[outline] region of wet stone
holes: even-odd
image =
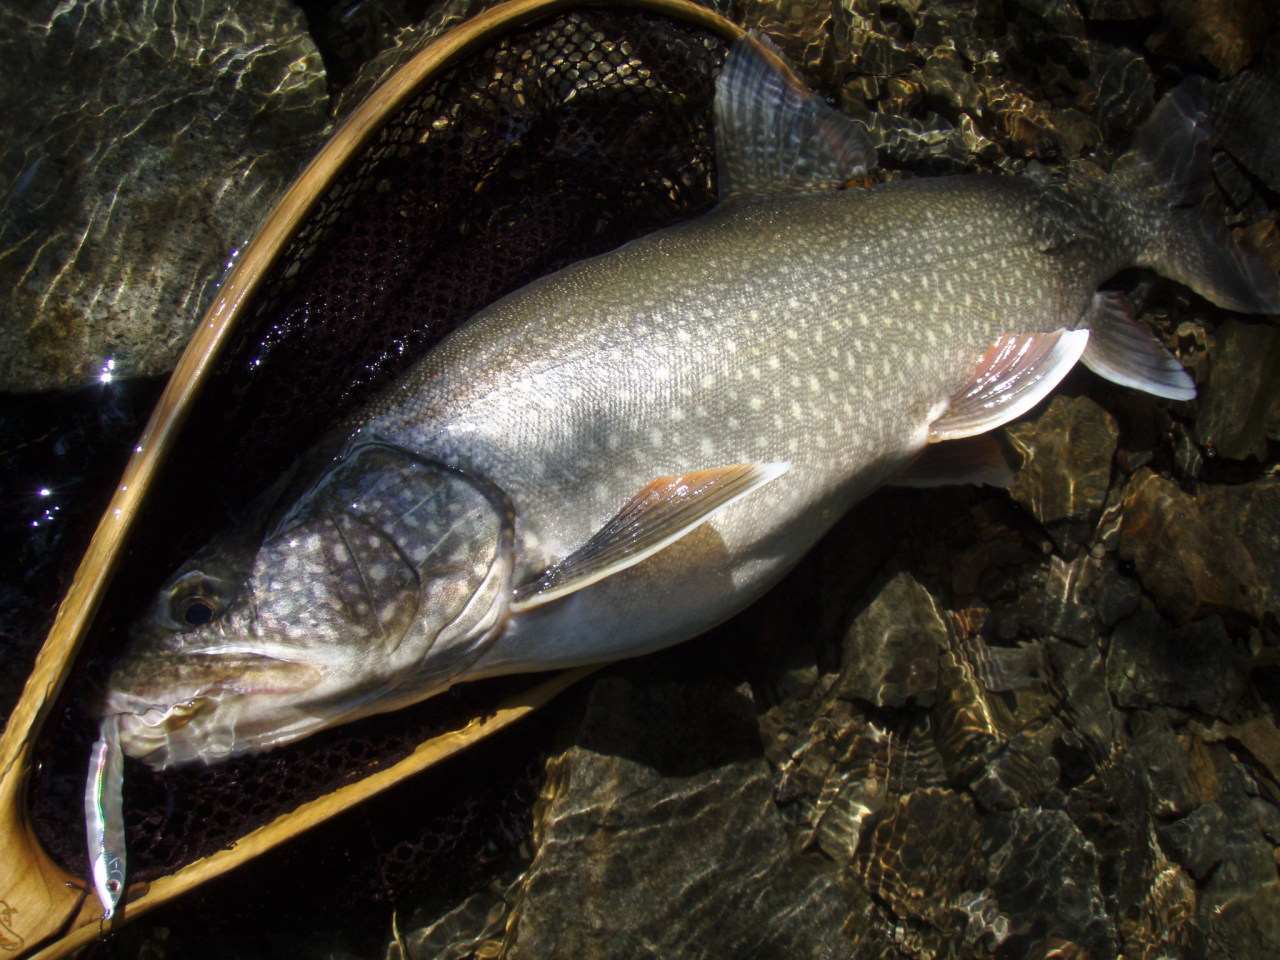
[[[1239,723],[1216,722],[1207,734],[1214,742],[1225,741],[1238,751],[1242,748],[1244,755],[1248,757],[1257,773],[1257,784],[1262,794],[1258,799],[1262,804],[1259,823],[1268,836],[1280,829],[1280,729],[1270,717],[1264,715],[1252,717]]]
[[[845,636],[842,672],[831,694],[847,699],[855,698],[877,706],[901,706],[911,700],[924,707],[933,703],[938,674],[938,652],[946,643],[946,626],[928,592],[907,574],[899,574],[884,587],[876,598],[856,619]]]
[[[1010,492],[1011,496],[1051,531],[1054,524],[1070,520],[1089,522],[1095,520],[1105,501],[1111,478],[1111,465],[1119,434],[1115,419],[1089,398],[1057,395],[1038,419],[1011,427],[1005,432],[1023,461]]]
[[[1248,681],[1248,660],[1231,640],[1219,617],[1212,617],[1174,628],[1152,611],[1141,611],[1116,626],[1107,662],[1108,683],[1116,702],[1123,707],[1177,706],[1193,707],[1216,716],[1230,716],[1239,702]]]
[[[1160,54],[1179,56],[1208,67],[1223,78],[1232,77],[1250,62],[1275,22],[1276,8],[1269,0],[1157,0],[1163,27],[1148,39],[1149,48]]]
[[[1186,815],[1199,800],[1200,792],[1197,788],[1192,768],[1193,754],[1203,748],[1199,740],[1192,737],[1180,738],[1168,723],[1145,711],[1133,713],[1129,726],[1131,749],[1138,760],[1147,786],[1150,812],[1155,819],[1166,821]]]
[[[974,797],[988,810],[1011,810],[1021,806],[1033,806],[1041,802],[1057,782],[1060,774],[1059,764],[1052,754],[1053,745],[1062,734],[1061,726],[1055,721],[1038,727],[1021,730],[999,748],[989,760],[985,768],[970,784]]]
[[[971,799],[942,787],[914,791],[899,798],[884,810],[865,848],[862,870],[867,884],[875,896],[887,904],[896,916],[921,921],[941,929],[949,928],[952,915],[964,898],[984,888],[986,876],[980,824]]]
[[[950,47],[938,46],[928,57],[921,73],[925,91],[932,100],[948,104],[955,112],[951,119],[957,119],[960,113],[977,110],[981,102],[981,92],[957,51]]]
[[[1280,331],[1264,323],[1250,323],[1232,319],[1224,322],[1215,331],[1215,344],[1209,354],[1209,376],[1201,395],[1196,423],[1196,435],[1199,442],[1211,448],[1219,456],[1235,459],[1266,460],[1268,453],[1268,439],[1280,436],[1280,350]]]
[[[1207,869],[1202,889],[1202,900],[1208,911],[1220,910],[1233,903],[1257,917],[1266,917],[1273,901],[1268,891],[1276,886],[1276,862],[1274,851],[1253,811],[1252,795],[1257,788],[1246,767],[1222,744],[1213,744],[1210,749],[1218,790],[1217,796],[1208,801],[1186,818],[1184,828],[1169,833],[1170,841],[1194,864]],[[1280,950],[1280,937],[1272,937],[1271,951]],[[1269,921],[1272,931],[1277,933],[1273,917]],[[1163,831],[1159,833],[1162,844],[1166,836]],[[1214,805],[1220,808],[1221,816],[1213,809]],[[1198,816],[1198,811],[1210,808]]]
[[[9,292],[0,315],[0,390],[33,391],[80,386],[104,370],[111,375],[164,373],[171,368],[215,287],[228,255],[250,237],[263,213],[316,149],[327,126],[327,96],[322,65],[299,10],[284,0],[247,6],[223,0],[128,5],[44,3],[0,6],[0,61],[24,66],[0,75],[0,108],[11,134],[0,148],[0,190],[5,196],[0,225],[0,286]]]
[[[1054,684],[1061,688],[1064,701],[1069,704],[1074,730],[1089,741],[1100,744],[1113,742],[1117,734],[1119,722],[1107,684],[1106,665],[1096,644],[1081,649],[1068,644],[1050,644],[1046,650]]]
[[[774,38],[790,61],[807,76],[821,83],[829,78],[834,56],[832,39],[833,5],[816,0],[767,0],[744,7],[741,19],[743,26]]]
[[[1101,892],[1116,908],[1111,915],[1113,920],[1131,913],[1147,899],[1151,879],[1164,861],[1155,843],[1146,801],[1146,785],[1134,755],[1122,741],[1094,746],[1094,772],[1070,790],[1063,805],[1073,822],[1092,846],[1099,859],[1098,873]],[[1106,751],[1100,757],[1096,751]]]
[[[594,684],[575,743],[553,761],[560,786],[548,802],[536,829],[538,841],[534,862],[523,883],[520,911],[507,938],[511,960],[533,957],[700,957],[788,955],[821,956],[848,949],[839,929],[853,908],[831,875],[793,854],[772,796],[772,779],[758,747],[754,710],[749,694],[709,682],[639,684],[611,675]]]
[[[1093,606],[1100,625],[1104,628],[1109,628],[1138,609],[1141,603],[1141,588],[1135,580],[1121,573],[1114,561],[1104,561],[1098,565],[1100,571],[1093,598]]]
[[[1274,118],[1274,106],[1280,93],[1280,46],[1273,39],[1268,55],[1224,85],[1215,98],[1213,116],[1216,131],[1220,131],[1219,145],[1272,190],[1280,190],[1280,132],[1268,118]]]
[[[1094,122],[1105,141],[1113,143],[1130,135],[1149,112],[1156,99],[1154,80],[1150,68],[1142,58],[1126,48],[1095,42],[1087,46],[1092,68],[1090,80],[1096,100],[1094,111]]]
[[[984,819],[984,839],[990,871],[989,882],[1002,912],[1009,918],[1011,933],[1004,956],[1028,956],[1051,941],[1079,945],[1086,952],[1080,956],[1113,957],[1116,932],[1107,912],[1099,884],[1098,854],[1063,810],[1025,809],[1006,814],[991,814]]]
[[[1014,0],[1015,7],[1036,18],[1031,31],[1033,35],[1057,38],[1084,38],[1086,29],[1084,19],[1077,5],[1061,3],[1057,0]]]
[[[1186,871],[1175,865],[1165,863],[1150,881],[1147,896],[1139,911],[1127,915],[1120,920],[1120,928],[1124,943],[1121,955],[1127,957],[1172,957],[1187,956],[1185,949],[1192,935],[1197,904],[1197,891],[1194,883]]]
[[[1221,189],[1226,200],[1234,207],[1243,211],[1246,218],[1250,220],[1265,217],[1269,211],[1264,200],[1257,194],[1254,181],[1237,160],[1224,150],[1216,150],[1211,156],[1211,166],[1214,179]]]
[[[504,926],[511,904],[497,893],[486,891],[472,895],[437,918],[400,936],[390,944],[385,960],[435,960],[442,957],[466,957],[472,955],[482,955],[487,947],[491,949],[501,943]]]
[[[1263,582],[1254,559],[1232,530],[1225,529],[1202,508],[1203,501],[1180,490],[1172,481],[1157,475],[1144,467],[1131,478],[1124,492],[1124,516],[1119,546],[1120,557],[1133,563],[1144,587],[1155,597],[1158,606],[1177,623],[1184,623],[1216,613],[1234,622],[1257,618],[1262,614]]]
[[[1206,487],[1200,499],[1206,522],[1233,535],[1244,549],[1258,573],[1260,579],[1253,586],[1258,592],[1254,598],[1265,619],[1280,616],[1280,480],[1264,479],[1255,482],[1230,486]]]
[[[1093,601],[1098,590],[1098,581],[1103,564],[1091,556],[1081,555],[1068,562],[1051,554],[1034,573],[1027,588],[1019,592],[1010,605],[999,610],[997,628],[1002,639],[1050,636],[1086,646],[1097,638],[1099,625]]]
[[[1166,825],[1158,826],[1157,831],[1162,846],[1173,861],[1181,865],[1198,881],[1203,881],[1221,861],[1222,849],[1220,839],[1230,833],[1230,825],[1221,807],[1216,803],[1207,803],[1199,806],[1185,817]]]
[[[1128,20],[1144,18],[1153,15],[1156,10],[1157,0],[1084,0],[1082,5],[1086,16],[1091,20]]]
[[[945,765],[948,776],[956,780],[968,781],[979,776],[993,753],[999,749],[1017,726],[1004,701],[988,691],[971,663],[963,652],[954,648],[943,655],[941,663],[939,700],[931,712],[938,751]]]

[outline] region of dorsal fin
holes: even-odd
[[[807,89],[778,50],[766,40],[747,33],[735,40],[716,83],[715,128],[720,200],[804,192],[837,187],[864,176],[875,163],[875,150],[863,126],[835,111]]]

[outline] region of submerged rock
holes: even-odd
[[[833,873],[793,852],[783,820],[771,800],[771,778],[758,744],[750,693],[708,681],[639,683],[615,676],[598,681],[590,695],[573,745],[551,762],[551,792],[536,826],[537,851],[521,888],[504,955],[512,958],[661,956],[673,958],[788,955],[825,956],[843,948],[840,926],[849,913],[874,910],[869,901],[855,907],[842,892]],[[772,918],[766,929],[758,920]]]
[[[1155,597],[1159,606],[1177,623],[1185,623],[1216,613],[1233,620],[1258,619],[1264,614],[1266,598],[1258,566],[1233,529],[1224,526],[1202,509],[1204,500],[1183,492],[1171,481],[1143,468],[1130,479],[1124,493],[1124,519],[1119,547],[1120,557],[1133,562],[1144,586]]]
[[[1201,395],[1195,429],[1197,440],[1220,456],[1233,459],[1267,460],[1269,439],[1280,439],[1280,330],[1263,323],[1250,323],[1232,319],[1221,323],[1214,332],[1215,344],[1209,352],[1209,377]]]
[[[1111,481],[1112,460],[1120,434],[1115,419],[1087,397],[1068,397],[1060,395],[1054,397],[1048,408],[1038,419],[1008,428],[1006,434],[1023,461],[1010,491],[1011,496],[1052,532],[1063,521],[1078,521],[1086,528],[1091,527],[1104,505]],[[1073,540],[1080,540],[1080,531],[1076,531]]]
[[[1142,611],[1116,626],[1108,659],[1108,686],[1121,707],[1151,707],[1160,705],[1195,709],[1216,716],[1233,716],[1247,685],[1248,659],[1233,644],[1219,617],[1215,616],[1174,628],[1152,611]]]
[[[1157,0],[1156,6],[1162,16],[1163,24],[1148,41],[1148,46],[1157,53],[1180,56],[1210,67],[1222,78],[1231,77],[1248,64],[1276,21],[1276,7],[1267,0]]]
[[[1222,147],[1272,190],[1280,190],[1280,133],[1268,119],[1274,116],[1273,108],[1280,91],[1280,44],[1273,35],[1265,56],[1223,86],[1215,99],[1213,116]]]
[[[939,669],[938,656],[946,644],[946,627],[928,593],[904,573],[890,581],[873,602],[852,624],[845,639],[844,668],[831,691],[832,695],[847,699],[858,699],[877,707],[900,707],[909,701],[928,707],[933,704]]]
[[[0,152],[0,286],[10,292],[0,310],[0,390],[22,392],[80,386],[99,375],[154,374],[170,370],[211,295],[229,255],[250,238],[260,218],[314,152],[327,126],[327,94],[322,64],[297,8],[282,0],[245,7],[230,0],[160,4],[70,4],[43,0],[0,7],[0,59],[11,66],[0,77],[0,107],[10,132]]]

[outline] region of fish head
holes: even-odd
[[[502,631],[510,604],[514,519],[508,501],[491,484],[383,444],[364,444],[326,471],[256,536],[239,531],[213,540],[170,577],[134,629],[129,649],[112,673],[99,712],[118,717],[121,749],[157,768],[199,759],[209,762],[282,744],[345,721],[405,706],[450,686]]]

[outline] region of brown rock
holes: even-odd
[[[772,780],[756,743],[757,727],[750,695],[713,682],[636,683],[618,676],[606,676],[594,685],[575,743],[553,762],[556,785],[537,827],[535,860],[523,882],[518,913],[507,935],[510,960],[551,957],[599,958],[835,955],[842,945],[841,927],[851,907],[828,871],[803,867],[789,844],[784,823],[772,799]]]
[[[1073,398],[1057,395],[1039,419],[1008,428],[1007,435],[1024,461],[1010,492],[1014,499],[1032,513],[1040,523],[1047,525],[1067,519],[1092,520],[1102,508],[1110,484],[1112,460],[1119,434],[1115,419],[1086,396]]]
[[[964,893],[982,889],[986,878],[986,866],[982,851],[981,827],[970,797],[942,788],[927,788],[904,795],[885,810],[866,848],[863,870],[868,888],[898,916],[918,919],[942,928]]]
[[[1248,65],[1275,22],[1277,7],[1269,0],[1156,0],[1167,26],[1148,40],[1148,46],[1155,52],[1179,56],[1211,66],[1223,78],[1231,77]]]
[[[938,654],[947,642],[946,625],[930,594],[908,574],[902,573],[886,584],[873,602],[858,616],[846,634],[842,658],[843,668],[831,694],[842,698],[862,700],[875,706],[901,706],[910,700],[924,706],[932,705],[938,678]]]
[[[1133,563],[1144,586],[1155,598],[1158,606],[1179,624],[1219,613],[1231,622],[1262,617],[1264,599],[1263,580],[1253,558],[1235,534],[1204,508],[1204,500],[1183,492],[1171,481],[1143,467],[1131,478],[1125,490],[1119,556]]]

